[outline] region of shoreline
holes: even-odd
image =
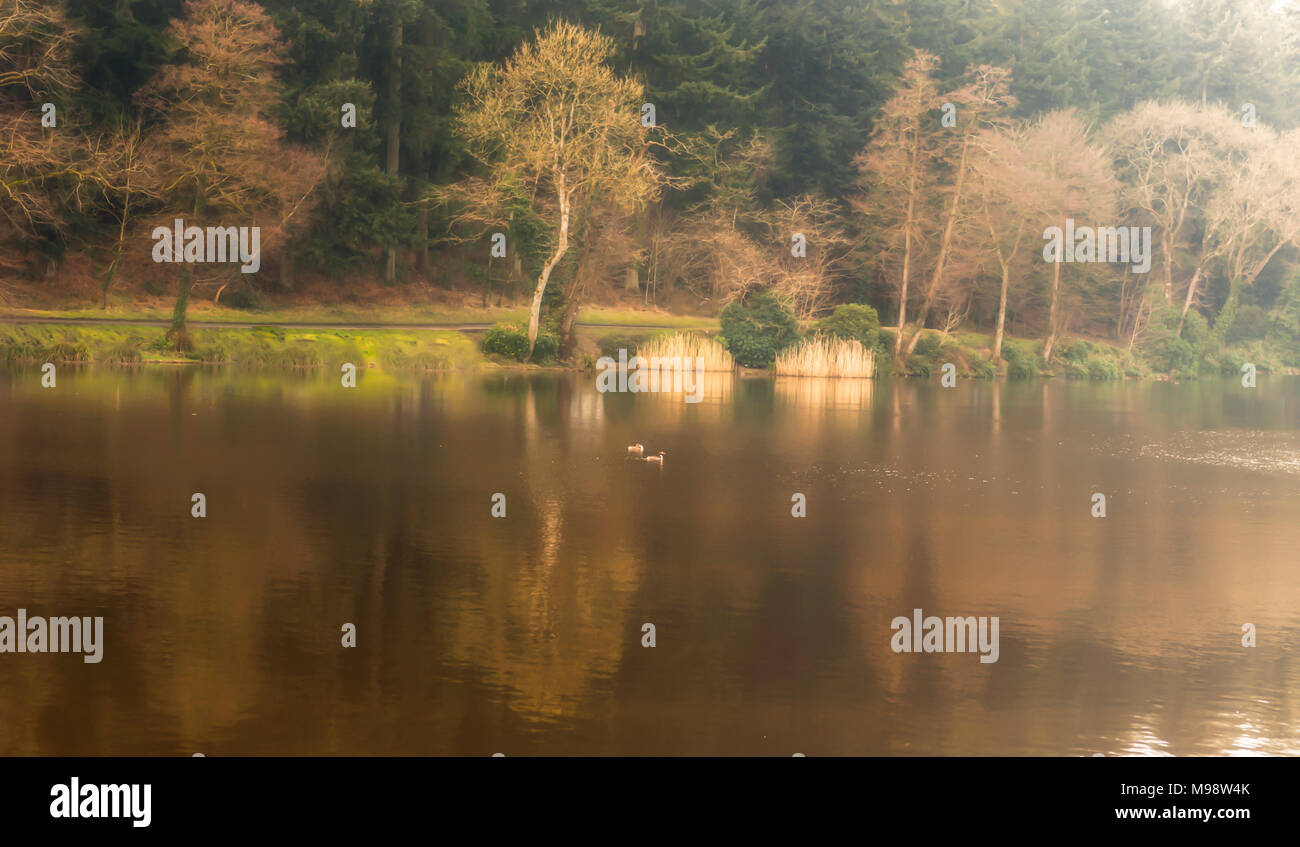
[[[217,365],[248,369],[310,370],[344,362],[396,372],[449,372],[480,368],[522,372],[589,370],[601,334],[628,332],[716,331],[717,320],[636,310],[591,308],[578,316],[579,343],[572,361],[540,364],[510,361],[482,352],[480,338],[493,325],[480,310],[442,310],[437,317],[462,317],[470,320],[412,321],[395,322],[323,319],[346,317],[320,309],[271,312],[262,321],[240,311],[204,309],[185,323],[191,339],[190,351],[178,354],[164,336],[172,323],[155,309],[131,309],[129,314],[86,314],[81,310],[56,311],[12,308],[0,310],[0,362],[123,365]],[[1185,374],[1157,372],[1105,341],[1078,339],[1088,352],[1080,361],[1056,361],[1048,368],[1034,358],[1035,339],[1008,336],[1002,366],[995,374],[988,359],[988,338],[978,333],[943,334],[927,329],[935,342],[926,354],[913,356],[904,366],[883,355],[875,377],[932,378],[943,363],[954,362],[959,378],[1025,380],[1063,377],[1070,380],[1175,382],[1235,373],[1240,365],[1201,368],[1201,373]],[[1261,374],[1300,376],[1300,368],[1258,366]],[[772,371],[737,368],[739,378],[777,377]],[[500,309],[493,317],[509,319],[516,310]],[[641,313],[655,322],[633,322]],[[841,379],[848,377],[829,375],[812,378]]]

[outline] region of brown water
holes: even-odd
[[[498,374],[396,378],[366,370],[354,391],[326,373],[268,375],[194,369],[61,368],[57,388],[42,390],[36,369],[0,370],[0,615],[103,615],[104,661],[85,665],[77,655],[0,653],[0,754],[349,754],[1161,754],[1300,753],[1300,379],[1262,377],[1253,391],[1230,379],[1184,383],[968,382],[943,390],[936,381],[712,380],[699,406],[674,395],[597,394],[592,376]],[[1000,660],[981,664],[976,654],[893,653],[890,621],[917,608],[928,614],[1000,617]],[[631,442],[668,454],[663,468],[625,459]],[[191,518],[191,493],[207,495],[207,518]],[[1092,493],[1107,494],[1107,517],[1092,518]],[[807,495],[807,518],[791,517],[793,493]],[[493,493],[507,495],[507,517],[491,517]],[[340,627],[356,624],[357,647],[342,648]],[[1257,626],[1258,647],[1242,647],[1241,626]],[[657,647],[641,647],[644,622],[655,624]]]

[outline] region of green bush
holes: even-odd
[[[1002,357],[1006,365],[1008,377],[1020,379],[1032,378],[1038,375],[1035,352],[1028,343],[1007,339],[1004,343],[1002,350]]]
[[[718,339],[740,365],[752,368],[766,368],[771,366],[777,353],[796,342],[800,338],[794,316],[769,293],[754,293],[743,303],[732,303],[725,308],[720,316],[721,335]]]
[[[235,309],[250,311],[263,311],[266,307],[266,302],[262,292],[249,286],[244,286],[226,295],[221,303]]]
[[[522,362],[528,357],[529,347],[527,329],[519,324],[497,324],[486,332],[483,343],[483,349],[485,353],[494,354]]]
[[[1231,343],[1263,338],[1269,329],[1269,318],[1265,310],[1256,305],[1251,304],[1240,307],[1236,317],[1227,334],[1227,341]]]
[[[1148,351],[1148,359],[1155,370],[1166,373],[1175,373],[1186,376],[1196,375],[1198,368],[1198,351],[1196,346],[1189,340],[1169,334],[1160,334],[1150,345]]]
[[[936,333],[927,333],[923,331],[921,337],[918,341],[914,351],[915,355],[929,360],[933,360],[934,356],[939,353],[944,343],[943,337]],[[907,339],[905,338],[904,348],[906,348]]]
[[[537,337],[531,361],[537,363],[546,364],[554,362],[558,357],[560,349],[560,339],[557,334],[547,331],[540,331]],[[525,333],[524,342],[525,340],[524,353],[527,354],[527,338]]]
[[[860,341],[868,350],[876,347],[880,337],[880,325],[877,312],[873,307],[861,304],[843,304],[836,307],[832,314],[816,322],[813,326],[813,331],[836,338]]]
[[[521,324],[497,324],[486,332],[483,342],[484,353],[499,355],[520,362],[529,361],[527,328]],[[558,356],[560,348],[560,340],[558,334],[545,330],[540,330],[535,343],[531,361],[539,363],[553,362]]]
[[[970,357],[970,362],[969,366],[971,374],[974,378],[989,379],[996,377],[996,370],[990,358],[984,356],[978,353],[973,353]]]
[[[1092,357],[1087,364],[1089,376],[1093,379],[1106,380],[1114,380],[1123,378],[1123,370],[1117,360],[1109,356],[1099,354]]]
[[[1210,332],[1207,319],[1198,311],[1191,309],[1187,314],[1183,324],[1182,337],[1191,343],[1195,348],[1199,349],[1205,346],[1209,339]]]
[[[1094,351],[1093,345],[1083,339],[1070,339],[1062,342],[1058,348],[1058,355],[1067,363],[1083,364],[1091,357]]]

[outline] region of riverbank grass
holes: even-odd
[[[215,364],[252,368],[332,367],[347,362],[368,367],[372,365],[389,370],[441,370],[475,366],[483,361],[472,338],[456,331],[355,330],[298,330],[273,327],[191,329],[192,349],[185,353],[175,353],[162,328],[95,325],[0,324],[0,360],[30,362],[130,364],[171,362]]]
[[[825,377],[868,378],[875,376],[875,350],[867,348],[855,340],[817,335],[802,341],[778,354],[773,365],[773,372],[779,376],[802,376]]]
[[[719,342],[702,334],[687,332],[676,333],[654,336],[637,345],[636,352],[641,357],[680,361],[701,361],[703,371],[716,372],[728,372],[734,370],[734,362],[731,355]]]

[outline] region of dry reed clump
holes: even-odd
[[[875,375],[875,351],[867,348],[858,341],[817,336],[806,340],[779,353],[773,365],[773,372],[778,375],[787,376],[843,377],[869,378]]]
[[[691,359],[693,364],[696,358],[703,359],[703,371],[733,371],[734,364],[731,354],[717,341],[709,337],[695,333],[680,332],[669,335],[658,335],[638,345],[637,355],[644,357],[670,358],[677,357],[681,360]]]

